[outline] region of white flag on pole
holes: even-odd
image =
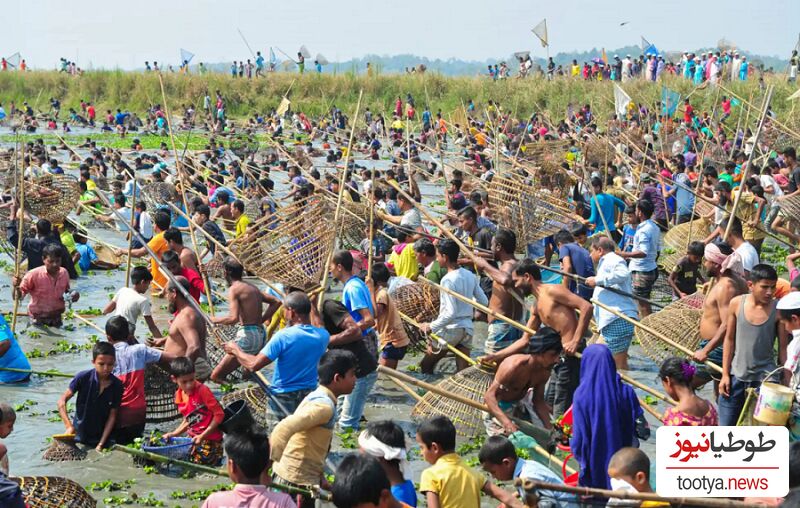
[[[797,99],[800,98],[800,89],[799,89],[786,99],[789,101],[792,101]]]
[[[625,116],[627,112],[627,108],[631,101],[631,97],[617,84],[615,84],[614,93],[615,111],[620,117]]]
[[[185,61],[186,63],[190,63],[193,58],[195,55],[192,53],[182,48],[180,49],[181,65],[183,65]]]
[[[540,40],[543,47],[547,47],[549,43],[548,42],[548,35],[547,31],[546,18],[545,18],[531,30]]]
[[[283,98],[279,106],[276,111],[276,113],[280,116],[281,116],[285,115],[287,111],[288,111],[291,104],[291,102],[288,98],[284,97]]]
[[[311,58],[311,54],[309,50],[307,49],[305,45],[302,45],[300,48],[299,52],[301,53],[304,58],[309,59]]]

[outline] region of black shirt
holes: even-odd
[[[94,446],[100,441],[106,423],[112,410],[120,407],[123,390],[122,382],[115,375],[110,375],[110,384],[100,393],[100,382],[96,370],[92,368],[78,373],[70,383],[69,388],[77,396],[75,414],[73,418],[73,426],[75,427],[78,441],[86,445]]]
[[[340,349],[350,351],[355,355],[357,360],[356,373],[356,378],[361,378],[375,371],[377,367],[377,360],[369,353],[363,338],[360,340],[338,346],[330,346],[330,349]],[[325,328],[332,335],[340,333],[344,330],[340,325],[345,318],[351,316],[346,307],[339,301],[329,299],[324,302],[322,315]],[[371,335],[366,339],[369,340],[373,337]]]
[[[59,246],[61,254],[61,266],[65,268],[69,275],[70,279],[77,279],[78,275],[71,257],[69,253],[56,235],[52,234],[43,238],[38,236],[34,237],[23,238],[22,245],[22,250],[28,260],[28,270],[34,269],[43,265],[43,261],[42,254],[45,247],[50,244],[54,244]],[[9,242],[16,247],[18,240],[17,223],[11,220],[7,225],[7,238]]]
[[[227,246],[226,238],[218,225],[214,221],[208,220],[202,225],[202,229],[223,246]],[[207,244],[209,250],[213,255],[216,249],[216,245],[214,242],[208,241]]]
[[[789,181],[788,190],[790,194],[796,191],[800,186],[800,166],[796,166],[792,171],[790,175]]]

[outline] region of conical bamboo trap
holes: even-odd
[[[50,443],[50,445],[43,454],[42,459],[52,462],[79,461],[86,458],[86,452],[80,448],[75,444],[74,439],[64,440],[53,438]]]
[[[285,286],[309,290],[319,285],[330,250],[334,244],[336,229],[328,218],[331,217],[330,207],[324,200],[312,199],[305,199],[280,208],[273,216],[263,218],[248,226],[247,234],[231,243],[229,247],[248,271],[267,280],[281,283]]]
[[[568,185],[548,187],[544,183],[545,178],[556,179],[556,175],[542,175],[538,181],[529,182],[525,177],[510,173],[495,176],[489,184],[489,195],[497,225],[513,230],[517,237],[517,245],[521,248],[526,245],[551,235],[562,229],[569,229],[573,222],[574,206],[566,200]]]
[[[76,482],[68,478],[52,476],[25,476],[8,478],[18,483],[22,492],[24,501],[28,508],[93,508],[98,504],[85,489]]]
[[[781,213],[791,222],[792,222],[796,229],[799,224],[800,226],[800,196],[794,196],[780,201]]]
[[[695,293],[672,303],[663,309],[647,316],[641,320],[642,327],[636,326],[634,336],[639,342],[645,354],[659,365],[667,358],[673,356],[686,357],[685,353],[661,340],[655,335],[647,331],[644,327],[651,329],[692,351],[696,350],[700,341],[699,328],[702,315],[702,293]]]
[[[154,364],[150,364],[146,367],[145,374],[145,396],[147,408],[146,423],[161,423],[175,421],[181,417],[174,402],[177,386],[171,379],[169,373],[164,370],[160,367]]]
[[[709,223],[703,219],[696,219],[673,227],[663,236],[663,246],[658,261],[658,265],[668,274],[672,272],[679,260],[685,256],[688,246],[691,241],[701,241],[709,235]]]
[[[439,292],[434,286],[421,282],[418,282],[397,287],[390,295],[394,301],[396,310],[420,323],[432,322],[438,315],[440,299]],[[406,333],[415,349],[422,350],[426,349],[427,339],[417,328],[404,320],[403,323]]]
[[[180,197],[173,185],[165,182],[153,182],[144,186],[141,191],[141,195],[147,207],[148,212],[152,214],[160,208],[168,207],[168,203],[176,203]]]
[[[267,414],[268,406],[267,397],[263,389],[257,386],[247,388],[224,394],[220,400],[221,405],[224,407],[238,400],[244,400],[249,409],[251,414],[255,420],[256,424],[264,428],[268,428]]]
[[[582,157],[585,163],[590,164],[597,164],[602,166],[614,160],[616,153],[614,146],[611,143],[608,138],[592,137],[584,143],[582,150]]]
[[[45,219],[53,223],[61,223],[64,219],[77,205],[80,195],[80,190],[77,179],[70,175],[47,174],[27,181],[25,191],[25,209],[40,219]]]
[[[208,361],[211,366],[216,366],[226,354],[222,346],[227,342],[234,340],[238,329],[238,325],[215,325],[213,328],[209,327],[206,342],[206,352]],[[226,377],[227,382],[235,383],[242,381],[245,377],[245,373],[241,366]]]
[[[469,405],[435,393],[427,392],[412,410],[412,416],[422,419],[440,415],[447,416],[453,423],[458,433],[463,436],[473,438],[486,432],[484,421],[486,413]],[[443,389],[483,404],[485,393],[493,381],[494,374],[478,366],[471,366],[439,382],[437,386]]]

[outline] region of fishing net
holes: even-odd
[[[691,241],[702,241],[709,233],[709,222],[704,219],[697,219],[672,227],[663,237],[663,243],[658,262],[659,266],[667,273],[671,273],[678,261],[686,255],[686,251],[688,246]]]
[[[659,365],[667,358],[673,356],[686,357],[686,353],[668,344],[646,329],[652,330],[692,351],[696,350],[700,340],[699,329],[702,312],[701,308],[695,308],[699,297],[702,306],[702,298],[694,294],[670,304],[662,310],[649,315],[641,320],[641,326],[636,326],[634,336],[639,342],[645,354]]]
[[[350,249],[354,249],[358,248],[359,244],[367,235],[365,232],[369,221],[369,207],[364,203],[343,200],[340,216],[339,234],[338,238],[341,248]],[[335,218],[335,203],[331,212],[333,215],[331,219]]]
[[[330,217],[329,208],[324,200],[305,199],[280,208],[273,216],[263,218],[248,226],[247,234],[231,243],[229,247],[248,271],[267,280],[279,282],[287,286],[309,290],[319,285],[330,250],[333,246],[336,233],[336,228],[323,218]]]
[[[257,386],[251,387],[224,394],[220,400],[220,404],[225,407],[234,402],[240,400],[244,400],[249,408],[251,414],[258,425],[264,428],[268,428],[268,421],[267,417],[268,405],[267,397],[263,389]]]
[[[145,396],[147,408],[146,423],[157,423],[170,422],[181,418],[174,401],[177,386],[171,379],[169,374],[160,367],[154,364],[150,364],[146,367],[145,374]]]
[[[43,454],[43,459],[52,462],[79,461],[86,458],[86,452],[78,447],[73,440],[52,439],[50,445]]]
[[[440,415],[447,416],[453,423],[458,433],[464,437],[472,438],[485,433],[484,417],[486,413],[463,402],[431,392],[427,392],[412,410],[412,416],[422,419]],[[441,389],[454,394],[484,404],[484,395],[494,378],[494,374],[476,366],[471,366],[441,381],[436,385]]]
[[[489,185],[489,199],[495,214],[496,224],[513,230],[517,238],[517,245],[521,248],[553,234],[562,229],[569,229],[573,222],[574,206],[566,200],[567,185],[549,188],[544,184],[545,176],[530,182],[518,175],[508,174],[494,176]]]
[[[53,223],[61,223],[68,214],[75,208],[80,196],[80,189],[76,178],[69,175],[48,174],[29,180],[25,188],[25,197],[24,202],[26,210],[40,219],[45,219]]]
[[[93,508],[98,504],[83,487],[71,479],[53,476],[24,476],[8,478],[18,483],[22,491],[24,501],[28,508]]]
[[[396,309],[402,314],[421,323],[431,322],[438,316],[439,308],[439,291],[432,285],[420,282],[399,286],[390,295],[394,301]],[[421,333],[417,327],[403,320],[404,328],[413,348],[419,350],[425,349],[427,341],[425,335]]]
[[[216,325],[212,328],[208,327],[208,336],[206,342],[206,350],[208,362],[212,366],[217,366],[225,355],[223,348],[224,343],[234,340],[238,329],[238,325]],[[226,382],[234,383],[242,381],[245,377],[245,371],[240,367],[226,376]]]
[[[154,182],[146,185],[141,189],[142,198],[146,204],[148,212],[152,213],[161,208],[168,207],[168,203],[174,203],[178,201],[179,197],[175,187],[171,184],[164,182]]]
[[[113,268],[119,267],[122,262],[121,257],[117,255],[112,249],[102,244],[95,244],[93,248],[99,260],[109,264],[113,266]]]

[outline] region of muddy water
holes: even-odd
[[[63,426],[55,413],[57,400],[68,384],[68,379],[33,377],[32,381],[25,385],[0,387],[0,399],[14,405],[29,401],[27,408],[19,412],[15,430],[5,441],[9,449],[10,468],[13,475],[56,475],[68,477],[83,485],[111,480],[119,482],[135,478],[135,485],[118,492],[93,492],[102,505],[112,505],[101,501],[108,496],[146,496],[150,493],[167,506],[199,506],[201,501],[172,499],[173,492],[206,489],[220,483],[226,483],[227,479],[208,475],[200,475],[190,479],[182,479],[177,471],[168,471],[168,475],[158,474],[145,474],[143,470],[134,466],[130,457],[119,452],[98,453],[90,450],[87,460],[81,462],[51,463],[41,459],[42,451],[48,446],[47,439],[50,435],[63,432]],[[409,415],[414,401],[389,380],[381,378],[370,396],[365,415],[368,420],[392,418],[406,430],[408,446],[414,451],[414,424]],[[26,353],[38,349],[45,351],[52,349],[57,341],[64,340],[76,344],[86,344],[97,331],[76,321],[67,321],[75,327],[73,331],[49,329],[44,331],[28,327],[27,319],[21,316],[18,326],[18,340]],[[81,293],[81,300],[72,307],[76,310],[103,307],[117,288],[124,286],[125,270],[107,272],[95,271],[94,276],[83,276],[74,285]],[[35,370],[55,369],[72,374],[91,367],[89,351],[64,353],[49,357],[32,359],[31,364]],[[643,356],[637,345],[631,349],[631,376],[646,384],[656,386],[656,365]],[[0,271],[0,310],[9,311],[12,306],[8,271]],[[121,234],[105,229],[89,229],[93,235],[118,246],[126,246]],[[419,453],[412,453],[408,475],[418,482],[421,471],[428,465],[419,459]],[[442,199],[441,185],[423,184],[421,188],[427,203]],[[155,299],[153,303],[154,315],[161,328],[165,327],[168,319],[163,300]],[[426,380],[433,381],[456,370],[454,362],[449,359],[442,362],[437,375]],[[348,451],[341,446],[341,440],[337,437],[334,442],[332,456],[335,462]],[[476,325],[476,348],[482,347],[482,339],[485,335],[485,324]],[[654,437],[648,442],[642,442],[642,448],[652,457],[655,448]],[[418,362],[419,357],[409,356],[400,364],[400,370]],[[274,174],[278,189],[285,188],[285,179],[282,174]],[[102,328],[106,317],[92,319]],[[161,424],[160,430],[171,430],[170,424]],[[386,161],[378,161],[374,166],[383,167]],[[482,350],[475,349],[472,355],[478,357]],[[486,501],[483,506],[493,506],[497,503]],[[648,415],[652,426],[657,423]],[[226,311],[223,304],[218,311]],[[216,287],[221,293],[224,288]]]

